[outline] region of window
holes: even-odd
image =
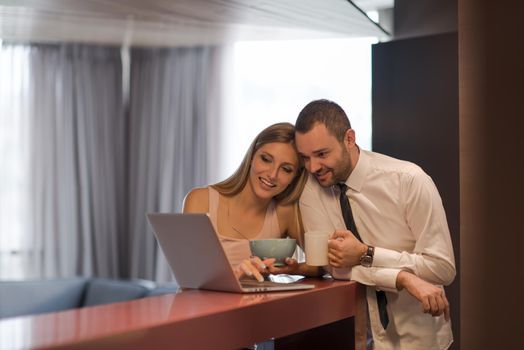
[[[335,101],[346,111],[357,134],[357,143],[366,150],[371,148],[371,44],[378,42],[375,38],[360,38],[358,39],[340,39],[277,41],[239,42],[233,48],[233,72],[228,106],[226,110],[221,148],[223,149],[219,179],[225,179],[238,167],[244,154],[255,135],[270,124],[285,121],[294,123],[299,112],[307,103],[314,99],[325,98]]]

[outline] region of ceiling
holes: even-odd
[[[143,46],[186,46],[222,43],[237,40],[254,40],[373,36],[387,39],[387,33],[370,19],[352,1],[342,0],[0,0],[0,39],[13,42],[71,42]],[[366,11],[394,0],[359,0]]]

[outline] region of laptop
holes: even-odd
[[[179,285],[184,288],[203,289],[219,291],[244,293],[259,292],[301,290],[314,288],[314,285],[301,283],[280,283],[268,281],[259,282],[255,280],[238,280],[228,260],[217,235],[207,214],[152,213],[148,213],[147,217],[152,227],[159,244]]]

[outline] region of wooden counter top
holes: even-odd
[[[285,336],[357,315],[355,325],[357,348],[365,348],[365,309],[364,288],[355,282],[326,279],[307,279],[307,283],[315,284],[315,289],[301,291],[242,294],[196,290],[185,290],[176,294],[157,296],[131,301],[33,316],[20,317],[0,320],[0,349],[56,349],[157,349],[168,348],[185,349],[226,349],[239,348],[269,339]]]

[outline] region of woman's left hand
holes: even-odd
[[[285,261],[286,266],[280,266],[278,267],[273,265],[269,265],[268,268],[270,273],[273,274],[298,274],[299,269],[299,265],[296,259],[290,258],[286,258]]]

